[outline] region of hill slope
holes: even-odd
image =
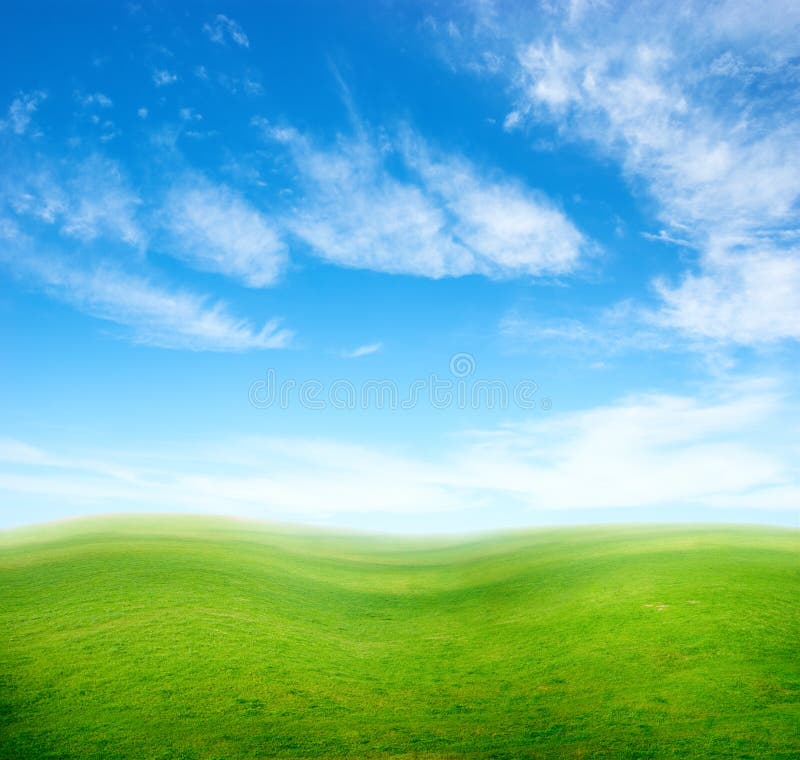
[[[308,532],[205,517],[120,517],[88,520],[0,534],[0,758],[13,758],[532,757],[791,757],[796,750],[800,712],[798,531],[745,527],[638,526],[541,530],[456,541],[388,539]]]

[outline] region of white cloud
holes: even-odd
[[[540,102],[557,111],[563,110],[572,100],[576,99],[578,91],[577,77],[574,72],[576,63],[574,58],[556,39],[548,45],[536,44],[531,45],[519,53],[519,61],[522,71],[530,78],[525,87],[526,96],[534,102]]]
[[[203,25],[203,30],[208,36],[211,41],[223,45],[228,37],[238,45],[244,47],[249,47],[249,39],[239,24],[234,20],[222,14],[218,14],[213,23],[207,23]]]
[[[545,350],[553,354],[564,352],[578,352],[593,356],[601,355],[606,358],[628,351],[645,351],[675,349],[678,345],[673,335],[666,331],[654,315],[646,312],[630,301],[622,301],[583,320],[573,317],[558,317],[538,315],[513,309],[508,311],[499,322],[500,336],[505,339],[508,350],[517,351],[530,349]]]
[[[267,136],[287,148],[297,167],[301,198],[287,223],[294,234],[306,242],[317,255],[344,266],[438,278],[478,273],[492,276],[551,275],[573,271],[591,247],[563,213],[541,195],[508,178],[488,176],[462,157],[433,152],[420,138],[406,129],[397,140],[372,140],[362,129],[354,139],[340,138],[335,146],[322,149],[292,128],[278,127],[256,120]],[[390,162],[399,160],[406,170],[402,179],[389,170]]]
[[[358,143],[340,146],[339,150],[323,151],[298,138],[290,145],[300,176],[303,199],[288,223],[293,233],[308,244],[316,254],[341,266],[370,269],[392,273],[404,273],[432,277],[457,276],[474,272],[477,264],[472,253],[445,232],[446,218],[441,208],[430,200],[419,186],[397,180],[384,170],[380,154],[370,145]]]
[[[576,269],[582,254],[588,253],[587,241],[566,216],[543,196],[527,189],[520,183],[505,178],[498,180],[481,176],[466,159],[451,156],[433,157],[418,137],[406,140],[404,153],[407,164],[418,172],[428,193],[441,200],[445,209],[452,215],[454,238],[464,242],[476,256],[488,262],[490,270],[495,269],[503,273],[562,274]]]
[[[684,247],[691,247],[691,243],[687,240],[670,235],[666,230],[662,229],[657,234],[646,232],[642,232],[641,235],[646,239],[657,242],[661,242]]]
[[[146,236],[137,220],[137,212],[141,202],[138,196],[130,187],[118,164],[100,155],[95,154],[78,163],[48,163],[31,170],[13,166],[9,171],[8,182],[0,186],[0,193],[18,216],[25,216],[50,224],[57,224],[61,233],[68,237],[88,242],[103,238],[121,241],[132,246],[143,246]]]
[[[171,234],[174,245],[168,251],[200,268],[225,274],[239,279],[250,287],[262,287],[273,284],[280,276],[287,262],[287,249],[278,232],[266,217],[257,211],[239,194],[224,185],[213,185],[201,176],[193,174],[185,178],[169,192],[164,210],[164,221]]]
[[[698,96],[689,63],[676,48],[657,46],[631,31],[631,38],[598,47],[594,38],[573,42],[569,51],[557,40],[529,45],[519,54],[520,109],[563,122],[567,130],[601,145],[606,151],[620,158],[630,175],[645,178],[661,206],[660,216],[669,224],[691,225],[698,238],[710,230],[729,232],[785,222],[800,191],[800,157],[788,149],[800,139],[798,124],[770,124],[723,111]]]
[[[463,454],[464,473],[472,473],[474,487],[496,488],[515,494],[532,508],[575,509],[663,506],[729,506],[746,502],[756,509],[786,509],[785,499],[773,504],[767,495],[774,487],[789,488],[800,498],[800,475],[790,456],[781,449],[755,445],[754,429],[761,426],[765,440],[771,435],[764,423],[776,417],[781,407],[778,396],[757,386],[718,400],[664,395],[647,395],[623,400],[617,404],[568,414],[542,422],[512,426],[476,442]]]
[[[15,220],[5,217],[0,216],[0,239],[10,243],[16,242],[22,239],[24,236]]]
[[[798,299],[782,294],[759,320],[754,317],[768,303],[774,274],[780,271],[794,278],[797,249],[782,244],[780,236],[787,228],[796,228],[800,181],[800,103],[790,94],[796,90],[796,61],[800,51],[800,15],[795,4],[774,0],[755,7],[739,0],[709,4],[689,2],[682,5],[680,13],[646,1],[626,5],[579,2],[514,16],[515,26],[504,26],[502,12],[492,14],[469,44],[471,58],[488,46],[509,53],[505,73],[516,95],[505,126],[513,129],[525,122],[547,121],[557,126],[562,138],[584,141],[619,161],[633,184],[648,188],[665,229],[661,239],[689,243],[699,251],[698,274],[686,274],[676,287],[657,282],[657,292],[665,297],[661,324],[721,341],[756,344],[781,338],[797,338],[797,331],[787,325],[796,315]],[[765,276],[753,274],[752,266],[765,266]],[[753,241],[750,251],[742,251],[742,241]]]
[[[188,350],[239,351],[287,346],[292,335],[273,320],[259,327],[232,315],[224,304],[184,290],[174,290],[154,282],[150,276],[125,271],[133,264],[143,265],[142,257],[127,258],[125,268],[114,260],[114,243],[123,243],[144,253],[147,238],[136,217],[139,202],[116,163],[96,154],[79,163],[50,162],[31,169],[13,165],[5,178],[0,198],[15,215],[0,216],[0,235],[7,244],[0,247],[0,261],[15,275],[85,313],[124,326],[126,335],[135,342]],[[233,192],[196,181],[183,197],[175,194],[173,223],[185,257],[198,259],[205,268],[215,268],[255,284],[270,282],[276,276],[283,252],[282,246],[270,247],[274,240],[271,230],[262,224],[261,217]],[[40,224],[54,225],[61,237],[42,248]]]
[[[149,110],[145,107],[140,107],[137,111],[137,115],[141,120],[147,119],[147,118],[149,114]]]
[[[222,72],[209,72],[205,66],[199,66],[194,69],[194,73],[196,77],[206,82],[212,83],[222,88],[232,95],[235,95],[243,93],[248,96],[255,97],[264,94],[264,88],[260,81],[257,73],[249,71],[242,77],[232,75]]]
[[[661,311],[649,316],[654,323],[678,329],[690,335],[745,344],[769,343],[785,339],[800,340],[800,248],[775,249],[756,241],[747,245],[743,251],[723,247],[715,257],[713,249],[709,251],[702,272],[685,274],[675,287],[661,279],[655,285],[664,303]]]
[[[27,464],[35,464],[43,462],[47,460],[47,454],[44,450],[19,441],[11,438],[0,438],[0,462],[8,463]]]
[[[133,342],[167,348],[207,351],[239,351],[285,347],[291,339],[291,333],[280,328],[276,320],[268,322],[260,329],[254,328],[248,321],[232,316],[222,302],[209,303],[207,298],[181,290],[171,290],[155,284],[144,277],[127,273],[106,264],[86,269],[77,269],[60,259],[29,255],[24,262],[15,262],[16,271],[31,279],[56,297],[95,317],[125,326]]]
[[[359,525],[365,513],[405,514],[410,521],[435,512],[506,509],[512,504],[529,511],[629,509],[633,520],[640,508],[695,509],[698,517],[713,518],[715,508],[796,512],[800,493],[797,450],[770,444],[778,417],[787,431],[782,398],[769,383],[753,382],[731,388],[727,393],[711,392],[715,398],[667,395],[645,395],[549,419],[456,437],[436,460],[387,449],[383,450],[331,439],[278,437],[247,437],[207,445],[161,446],[144,453],[112,452],[60,455],[14,441],[0,445],[0,489],[51,497],[62,511],[75,504],[108,510],[159,509],[213,512],[286,519],[346,517]],[[762,444],[751,436],[754,430],[763,430]],[[460,529],[457,516],[451,528]]]
[[[358,358],[379,352],[383,348],[383,344],[379,342],[362,345],[350,350],[343,351],[340,355],[344,358]]]
[[[61,504],[73,504],[83,511],[92,505],[104,509],[167,509],[171,511],[201,511],[259,517],[278,516],[289,519],[329,516],[344,513],[380,512],[414,514],[458,508],[462,504],[450,488],[437,485],[431,467],[400,455],[340,441],[320,439],[248,437],[203,446],[165,447],[156,453],[89,453],[80,457],[47,452],[38,461],[37,474],[27,472],[22,456],[11,460],[12,466],[0,467],[0,490],[36,495],[38,502],[60,490]],[[18,441],[12,448],[12,455],[32,447]]]
[[[503,128],[507,131],[511,131],[520,125],[522,118],[521,114],[517,111],[511,111],[505,116],[503,123]]]
[[[165,86],[177,82],[178,76],[174,73],[167,70],[155,70],[152,75],[153,82],[158,87]]]
[[[110,97],[100,92],[87,94],[76,92],[75,95],[75,99],[81,104],[85,106],[91,106],[95,105],[104,108],[108,108],[112,107],[113,103]]]
[[[10,130],[18,135],[23,135],[27,130],[31,123],[33,115],[38,109],[39,105],[48,97],[44,91],[34,91],[20,95],[14,99],[9,107],[6,119],[0,121],[0,132],[6,130]]]
[[[242,82],[243,89],[248,95],[253,96],[263,95],[264,90],[263,85],[255,79],[249,77],[245,77]]]

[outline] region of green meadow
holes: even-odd
[[[164,516],[95,518],[0,533],[0,756],[3,760],[51,758],[457,758],[791,758],[800,754],[800,534],[797,530],[742,526],[617,526],[547,529],[460,538],[392,538],[309,530],[213,518]]]

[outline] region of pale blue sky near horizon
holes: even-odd
[[[782,2],[617,3],[584,1],[527,3],[483,1],[431,4],[392,2],[8,3],[0,39],[0,528],[84,514],[140,511],[199,512],[402,532],[451,531],[615,521],[724,521],[800,526],[800,204],[800,5]]]

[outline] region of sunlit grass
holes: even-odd
[[[118,516],[5,533],[0,540],[0,758],[479,757],[792,757],[797,750],[800,712],[798,531],[751,527],[643,526],[549,529],[469,539],[392,539],[303,531],[208,518]]]

